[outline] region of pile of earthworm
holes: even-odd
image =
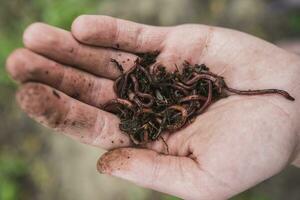
[[[114,82],[114,90],[118,97],[110,101],[103,105],[103,109],[117,115],[120,119],[119,129],[129,135],[134,144],[142,144],[159,139],[164,132],[174,132],[184,127],[193,121],[195,117],[203,113],[212,103],[233,93],[241,95],[279,94],[290,100],[295,100],[286,91],[274,89],[258,90],[248,90],[242,91],[228,87],[224,80],[224,78],[213,73],[204,64],[198,65],[192,65],[187,62],[183,63],[182,71],[168,72],[164,66],[159,65],[155,65],[156,53],[147,53],[140,56],[129,70],[125,72],[121,64],[112,59],[116,66],[120,70],[121,74]]]

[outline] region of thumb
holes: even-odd
[[[98,171],[101,173],[107,174],[131,181],[141,186],[149,188],[185,199],[201,199],[205,200],[212,199],[225,199],[224,196],[219,195],[225,193],[224,188],[215,182],[210,176],[203,172],[196,161],[187,157],[182,157],[160,154],[152,150],[128,148],[121,148],[119,149],[113,150],[106,153],[99,159],[97,166]],[[220,193],[216,192],[219,188]]]

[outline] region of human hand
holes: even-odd
[[[291,163],[300,166],[299,149],[299,110],[299,82],[300,58],[266,42],[246,34],[231,30],[200,25],[184,25],[173,27],[153,27],[103,16],[81,16],[73,22],[72,33],[40,23],[31,25],[24,33],[24,42],[26,49],[18,49],[7,59],[7,68],[12,77],[22,85],[17,97],[20,106],[26,113],[39,122],[84,143],[110,150],[101,157],[97,166],[100,172],[123,178],[146,187],[187,199],[226,199],[249,188],[279,172]],[[257,89],[274,88],[286,90],[297,99],[293,103],[277,95],[255,96],[231,96],[215,103],[186,128],[172,134],[166,133],[163,136],[169,147],[169,155],[160,154],[164,151],[164,143],[160,140],[149,143],[145,149],[132,148],[129,138],[119,130],[117,117],[100,109],[101,105],[116,96],[112,90],[113,80],[120,74],[110,59],[116,59],[127,69],[132,66],[136,58],[135,53],[154,51],[160,51],[157,61],[165,66],[170,70],[174,70],[174,64],[180,66],[185,59],[192,64],[205,63],[213,73],[224,76],[229,86],[239,89]]]

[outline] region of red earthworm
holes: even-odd
[[[189,107],[187,108],[188,114],[189,119],[195,112],[198,108],[199,109],[200,104],[200,100],[199,97],[204,101],[206,101],[207,97],[205,97],[201,95],[196,95],[197,93],[196,89],[193,89],[192,94],[190,97],[192,97],[187,99],[189,100],[193,100],[191,101],[190,102]],[[196,97],[196,101],[191,99],[195,98],[193,96],[195,95]],[[181,100],[181,101],[185,99],[184,98],[182,99]]]
[[[119,95],[120,97],[120,90],[119,85],[121,84],[122,86],[121,82],[125,79],[122,78],[124,78],[124,74],[120,75],[115,81],[113,87],[114,90],[118,97]]]
[[[149,108],[147,107],[151,107],[154,101],[154,99],[152,95],[145,93],[138,92],[137,95],[138,96],[144,98],[142,99],[147,99],[148,101],[148,103],[143,102],[143,106]]]
[[[124,95],[124,93],[128,84],[128,76],[132,73],[133,73],[136,68],[137,65],[135,65],[126,72],[125,73],[124,77],[124,81],[123,81],[120,93],[120,94],[121,99]]]
[[[188,85],[190,86],[183,84],[185,83],[179,82],[175,82],[174,84],[187,90],[191,90],[194,89],[195,85],[196,84]]]
[[[212,76],[216,78],[222,78],[223,80],[223,77],[213,73],[209,71],[201,71],[201,74],[204,74]]]
[[[139,144],[143,144],[147,143],[149,139],[149,136],[148,125],[149,127],[148,123],[146,123],[140,128],[143,129],[143,141],[141,142],[139,142]]]
[[[151,107],[154,101],[154,99],[152,95],[140,92],[139,89],[139,85],[137,80],[135,76],[131,74],[130,77],[133,83],[133,84],[135,95],[136,96],[140,97],[144,99],[146,99],[149,101],[146,103],[141,101],[140,99],[136,100],[138,103],[144,107]]]
[[[143,108],[138,112],[145,113],[155,114],[152,109],[148,108]]]
[[[150,68],[149,72],[151,75],[155,75],[157,73],[157,69],[160,65],[156,63],[157,64],[155,64],[151,66],[150,66],[149,70]]]
[[[168,155],[169,153],[169,149],[168,145],[163,137],[162,138],[161,134],[159,138],[162,139],[163,142],[166,147],[167,153]]]
[[[165,114],[162,120],[161,119],[155,118],[155,119],[159,124],[160,125],[158,129],[156,134],[152,135],[151,138],[152,140],[156,140],[158,138],[165,127],[164,126],[166,122],[167,117],[166,116]]]
[[[206,101],[207,99],[208,98],[201,95],[192,95],[184,97],[179,100],[179,103],[181,103],[189,101],[198,101],[196,100]]]
[[[152,79],[149,73],[145,68],[140,65],[138,65],[138,69],[142,71],[147,78],[150,84],[152,83]]]
[[[109,101],[102,106],[102,109],[110,112],[112,111],[113,112],[110,108],[110,106],[117,104],[117,105],[121,105],[129,109],[133,109],[134,105],[133,107],[133,104],[129,101],[125,99],[118,98],[114,99],[113,99]]]
[[[202,113],[210,104],[212,100],[212,85],[211,81],[207,81],[208,83],[208,95],[207,99],[203,105],[202,105],[200,109],[196,111],[197,116],[198,115]]]
[[[168,72],[165,67],[155,62],[155,58],[150,54],[143,54],[141,59],[136,59],[134,66],[124,73],[123,67],[115,60],[110,60],[115,63],[121,72],[121,75],[115,80],[114,89],[119,99],[108,102],[102,107],[106,110],[114,112],[118,115],[121,120],[119,128],[124,132],[128,134],[134,144],[145,144],[150,140],[165,139],[160,135],[165,131],[174,131],[184,127],[191,123],[196,116],[203,113],[213,101],[220,99],[231,93],[243,95],[279,94],[290,100],[295,100],[288,93],[282,90],[273,89],[261,90],[239,90],[227,87],[223,77],[213,73],[204,65],[192,65],[186,60],[183,65],[183,72],[181,75],[176,64],[176,71],[172,73]],[[167,142],[163,141],[167,147],[168,152]]]
[[[166,112],[167,110],[171,110],[171,109],[179,111],[181,114],[181,120],[175,124],[169,125],[167,123],[167,129],[173,131],[173,130],[177,130],[178,129],[184,125],[187,119],[188,115],[187,110],[182,106],[176,105],[174,105],[169,107],[164,111]]]
[[[141,93],[137,93],[137,94],[133,99],[133,100],[138,106],[142,108],[143,107],[144,107],[148,108],[152,106],[153,102],[154,101],[152,96],[148,94]],[[150,101],[146,102],[148,103],[142,102],[140,98],[136,98],[139,97],[141,97]]]
[[[135,138],[133,134],[128,134],[132,142],[137,145],[141,144],[141,142],[136,139]]]
[[[191,85],[195,83],[201,79],[209,80],[213,82],[216,82],[218,79],[210,75],[205,74],[201,74],[195,73],[195,76],[191,79],[185,82],[186,85]]]
[[[275,89],[271,89],[253,90],[239,90],[227,87],[226,85],[224,88],[224,89],[232,93],[234,93],[240,95],[256,95],[273,94],[277,94],[281,95],[287,99],[291,101],[293,101],[296,99],[293,97],[287,92],[283,90]]]
[[[139,92],[139,84],[136,77],[134,75],[130,75],[131,80],[132,80],[134,92],[136,93]]]

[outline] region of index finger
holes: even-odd
[[[161,50],[163,46],[163,42],[167,34],[170,29],[169,27],[158,27],[141,24],[121,19],[119,19],[107,16],[87,15],[83,15],[75,19],[72,25],[72,33],[75,38],[81,42],[90,45],[105,47],[110,47],[124,50],[130,52],[141,53],[157,51]]]
[[[60,132],[70,137],[83,143],[107,149],[112,149],[122,147],[130,146],[131,142],[128,136],[122,133],[118,127],[119,119],[112,114],[88,105],[76,100],[53,88],[39,83],[27,83],[22,86],[17,95],[18,102],[22,109],[31,117],[45,126]]]

